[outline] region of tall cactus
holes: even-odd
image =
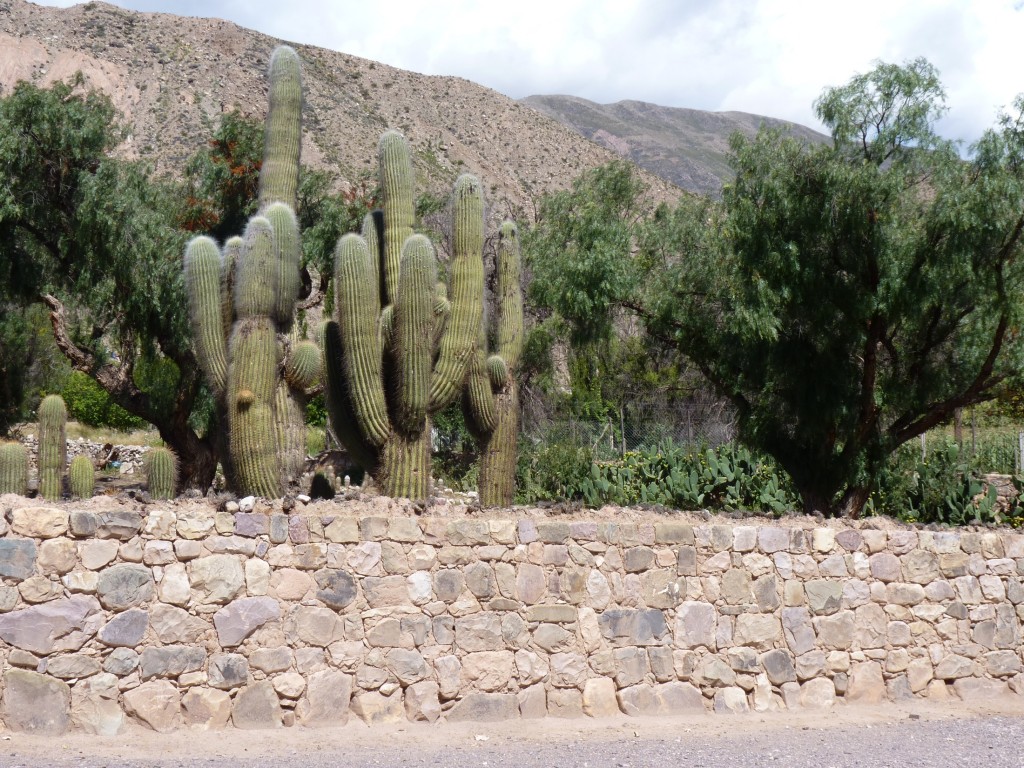
[[[188,244],[185,257],[185,275],[199,363],[227,418],[230,474],[239,492],[273,498],[282,495],[284,485],[299,475],[305,453],[305,392],[319,376],[319,355],[310,353],[311,342],[299,340],[293,329],[293,315],[300,288],[301,242],[294,212],[299,169],[302,91],[298,55],[284,45],[275,50],[270,64],[270,102],[266,121],[264,155],[260,176],[259,213],[248,222],[244,236],[226,241],[222,252],[210,237],[197,237]]]
[[[59,500],[63,492],[63,478],[65,470],[67,453],[66,434],[66,426],[67,412],[65,402],[60,395],[48,395],[42,401],[38,410],[39,433],[38,438],[38,457],[39,495],[48,500]]]
[[[10,493],[24,496],[27,492],[28,484],[28,453],[24,445],[19,442],[12,441],[0,443],[0,494]]]
[[[493,332],[495,347],[494,353],[488,356],[486,347],[487,334],[482,325],[477,351],[467,376],[463,402],[468,424],[481,444],[479,486],[480,504],[485,507],[510,506],[514,499],[518,432],[518,392],[515,373],[522,352],[523,336],[523,302],[520,284],[520,249],[516,226],[509,221],[501,225],[496,262],[497,279],[496,284],[497,322]]]
[[[340,238],[335,255],[335,316],[323,329],[327,401],[335,432],[388,496],[424,499],[430,492],[430,415],[458,398],[473,353],[482,316],[483,280],[483,204],[479,181],[467,173],[457,180],[454,193],[453,256],[449,269],[451,285],[438,284],[435,252],[428,238],[414,234],[413,171],[407,142],[399,132],[389,130],[381,137],[378,152],[383,209],[366,217],[362,235],[348,234]]]

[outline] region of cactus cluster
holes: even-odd
[[[38,424],[38,459],[39,495],[48,500],[59,500],[63,492],[63,480],[67,459],[66,429],[67,411],[63,398],[58,395],[47,395],[42,401],[37,412]]]
[[[85,455],[78,455],[71,461],[69,469],[69,488],[72,496],[83,499],[87,499],[93,496],[95,481],[94,467],[91,459]]]
[[[28,453],[26,447],[19,442],[10,441],[0,444],[0,494],[10,494],[27,495],[29,470]]]
[[[483,312],[483,204],[479,181],[467,173],[457,180],[454,191],[453,254],[449,268],[450,286],[438,282],[438,268],[433,246],[425,236],[414,234],[414,177],[408,144],[400,132],[388,131],[380,139],[378,153],[383,208],[365,218],[362,235],[348,234],[340,238],[335,255],[335,316],[322,327],[327,401],[336,434],[387,495],[423,499],[430,491],[430,415],[458,399],[475,348]]]
[[[504,222],[500,228],[496,264],[496,321],[490,335],[482,327],[478,346],[467,376],[463,402],[467,424],[480,443],[479,499],[482,507],[510,506],[514,499],[518,433],[518,394],[515,372],[522,352],[523,336],[523,302],[520,285],[520,249],[517,229],[514,223]],[[493,337],[494,351],[488,355],[488,336]]]
[[[320,356],[312,342],[300,340],[293,326],[293,316],[300,289],[301,242],[294,212],[299,170],[302,94],[298,55],[284,45],[273,53],[270,69],[270,101],[266,123],[264,155],[260,176],[259,211],[248,223],[244,235],[227,240],[222,250],[210,237],[195,237],[186,248],[185,275],[199,363],[228,420],[228,457],[224,468],[237,491],[272,498],[282,496],[284,485],[299,475],[305,453],[305,392],[319,376]]]
[[[159,500],[174,499],[177,480],[177,458],[173,452],[164,446],[150,449],[145,455],[144,462],[148,492],[151,498]]]

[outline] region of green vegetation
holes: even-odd
[[[640,189],[628,166],[611,166],[583,177],[569,195],[583,214],[563,219],[542,205],[541,234],[533,240],[534,297],[570,323],[577,341],[601,339],[612,333],[617,316],[635,317],[649,345],[689,360],[735,409],[741,438],[751,449],[772,456],[791,478],[806,511],[859,516],[889,455],[902,444],[951,418],[955,410],[995,397],[1002,384],[1018,376],[1022,339],[1014,332],[1024,311],[1024,261],[1020,260],[1024,227],[1024,134],[1019,117],[1005,118],[976,144],[966,160],[932,128],[943,109],[943,93],[933,67],[919,59],[904,66],[880,65],[841,88],[828,89],[815,106],[835,138],[832,146],[810,147],[769,130],[732,141],[737,180],[725,190],[723,204],[686,198],[675,208],[660,207],[651,218],[635,218]]]

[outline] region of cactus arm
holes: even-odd
[[[483,264],[482,255],[484,242],[483,203],[479,180],[468,174],[462,174],[455,185],[453,230],[454,250],[451,266],[451,312],[446,329],[440,340],[440,354],[431,384],[430,409],[434,412],[447,406],[458,396],[477,342],[477,329],[481,326],[483,309]]]
[[[226,350],[226,341],[235,320],[234,293],[237,266],[240,260],[244,246],[244,239],[238,235],[228,239],[224,244],[222,251],[221,286],[221,301],[222,305],[224,346]]]
[[[263,211],[273,202],[283,202],[294,210],[296,206],[301,144],[301,124],[302,90],[300,64],[297,53],[289,46],[280,46],[273,52],[269,72],[269,107],[265,127],[264,155],[260,175],[259,210]]]
[[[386,296],[386,287],[383,282],[383,268],[385,257],[383,247],[384,219],[383,210],[377,209],[367,214],[364,218],[362,228],[362,234],[366,242],[370,257],[372,284],[376,286],[377,294],[375,299],[376,313],[379,314],[381,307],[381,297]]]
[[[344,350],[340,325],[335,321],[327,321],[322,324],[320,331],[320,346],[323,352],[323,358],[325,389],[325,397],[330,417],[330,422],[338,439],[343,443],[355,461],[370,473],[374,472],[378,461],[377,450],[364,439],[358,424],[352,397],[349,393]]]
[[[265,217],[254,217],[247,224],[244,239],[243,254],[236,266],[234,290],[234,303],[237,317],[242,318],[270,316],[275,308],[278,271],[274,258],[273,227]]]
[[[215,394],[220,397],[225,390],[227,382],[227,362],[226,331],[223,315],[222,286],[223,265],[221,255],[214,240],[207,237],[197,237],[190,241],[185,252],[184,269],[195,342],[195,349],[198,362]]]
[[[510,222],[505,222],[500,226],[497,259],[497,283],[496,288],[499,306],[496,345],[496,353],[503,359],[509,375],[515,374],[521,356],[523,343],[523,300],[520,284],[521,272],[520,246],[516,224]]]
[[[298,223],[292,209],[283,203],[274,203],[266,209],[265,216],[273,231],[274,254],[273,259],[278,271],[276,298],[274,316],[282,331],[287,332],[292,323],[295,303],[301,289],[301,244]]]
[[[487,371],[485,347],[486,340],[482,324],[480,328],[477,349],[469,365],[463,395],[463,408],[467,424],[476,436],[481,437],[493,431],[498,423],[494,396]]]
[[[428,409],[433,357],[433,331],[435,288],[437,280],[437,267],[433,247],[424,235],[414,235],[406,241],[403,251],[397,301],[394,308],[395,421],[398,429],[410,436],[418,435],[424,428]]]
[[[287,356],[284,374],[287,383],[300,392],[305,392],[317,382],[321,375],[321,353],[316,344],[308,340],[304,340],[292,346]]]
[[[433,347],[438,350],[442,339],[446,333],[451,316],[452,308],[451,303],[447,297],[447,287],[443,282],[439,282],[436,287],[435,301],[434,306],[434,340]]]
[[[385,291],[382,295],[381,305],[394,303],[398,295],[401,263],[405,241],[413,234],[414,214],[414,175],[408,145],[401,133],[390,129],[381,136],[378,148],[383,214],[383,249],[384,255],[382,267]]]
[[[377,289],[374,283],[370,254],[365,241],[357,235],[349,234],[339,240],[335,256],[335,288],[337,293],[336,310],[342,345],[345,350],[344,369],[347,385],[345,389],[351,396],[353,410],[363,438],[370,446],[380,447],[391,432],[383,383],[381,342],[374,308],[378,306]]]

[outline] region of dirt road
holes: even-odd
[[[586,767],[633,768],[679,766],[730,768],[779,765],[787,768],[926,767],[978,766],[988,768],[1024,768],[1024,705],[1015,700],[982,706],[913,704],[867,708],[839,707],[831,711],[669,718],[615,718],[604,720],[546,720],[430,726],[410,724],[369,728],[356,721],[337,729],[203,732],[181,731],[167,736],[135,728],[111,739],[77,734],[54,738],[0,732],[0,767],[9,768],[287,768],[442,766],[453,768],[526,768]]]

